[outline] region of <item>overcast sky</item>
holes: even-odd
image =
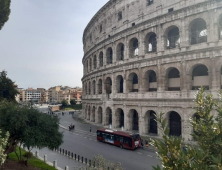
[[[75,87],[76,86],[82,86],[81,79],[83,75],[83,71],[82,60],[83,54],[82,37],[84,29],[90,20],[94,15],[108,0],[12,0],[11,5],[11,13],[8,21],[0,32],[0,71],[6,70],[9,78],[10,78],[21,88],[26,88],[30,87],[37,88],[47,88],[58,85]]]

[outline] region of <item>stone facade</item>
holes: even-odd
[[[82,79],[83,87],[83,93],[82,100],[84,117],[90,121],[107,125],[111,124],[115,128],[123,128],[127,131],[135,130],[144,135],[154,135],[161,136],[157,129],[158,125],[154,122],[154,115],[164,112],[168,120],[171,135],[182,135],[186,142],[193,139],[190,135],[192,128],[189,124],[189,118],[195,115],[194,104],[193,100],[197,90],[201,86],[205,87],[207,93],[212,93],[216,99],[222,84],[221,78],[222,54],[222,0],[110,0],[99,10],[91,20],[85,29],[83,37],[84,51],[84,56],[82,61],[84,66],[84,75]]]

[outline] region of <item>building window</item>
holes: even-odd
[[[147,0],[147,6],[148,6],[152,4],[153,4],[153,0]]]
[[[175,11],[173,10],[175,9],[172,8],[168,9],[168,13]]]
[[[121,20],[122,20],[122,14],[121,10],[118,14],[118,21]]]
[[[100,34],[102,31],[102,25],[100,25]]]
[[[132,23],[132,26],[135,26],[135,23]]]

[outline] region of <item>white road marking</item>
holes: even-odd
[[[86,138],[88,137],[83,137]]]
[[[154,156],[148,155],[146,156],[152,157]]]
[[[93,140],[96,142],[97,142],[97,140]]]
[[[143,153],[137,152],[138,154],[142,154]]]

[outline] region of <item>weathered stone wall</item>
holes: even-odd
[[[199,1],[187,0],[167,0],[154,0],[152,4],[147,5],[148,0],[111,0],[104,7],[100,9],[87,26],[84,32],[83,40],[85,53],[83,59],[84,71],[84,75],[82,79],[83,85],[83,113],[86,119],[107,125],[111,123],[113,127],[118,128],[124,121],[124,129],[129,130],[136,129],[142,134],[150,134],[154,132],[161,136],[158,131],[156,132],[152,130],[151,111],[156,113],[165,112],[173,135],[179,133],[172,129],[180,125],[182,137],[187,141],[193,139],[190,135],[192,129],[189,124],[189,118],[195,114],[193,99],[199,84],[207,88],[206,92],[213,94],[216,99],[217,91],[221,89],[222,43],[222,2],[219,0],[215,1],[197,0]],[[174,111],[181,118],[173,118]],[[122,12],[122,19],[118,20],[119,12]],[[122,52],[120,46],[124,46]],[[198,32],[199,28],[203,30]],[[151,76],[151,71],[154,76]]]

